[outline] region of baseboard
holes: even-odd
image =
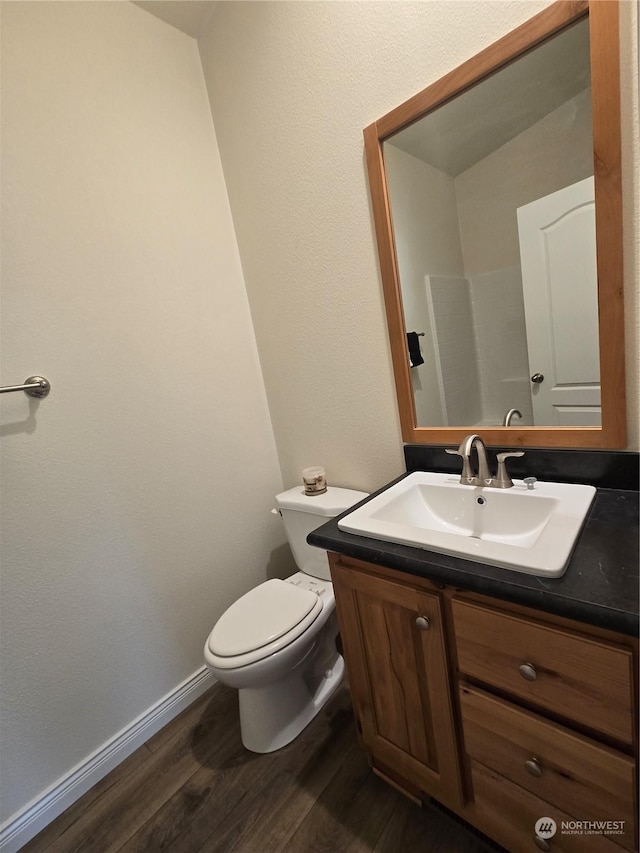
[[[99,781],[215,683],[215,679],[206,668],[202,667],[65,775],[35,800],[7,821],[0,829],[0,853],[15,853],[31,839]]]

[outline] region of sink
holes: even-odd
[[[577,538],[596,492],[595,488],[589,485],[537,482],[532,490],[519,480],[514,480],[514,487],[507,489],[461,485],[459,475],[428,472],[413,472],[338,521],[339,530],[380,540],[408,545],[544,577],[559,577],[564,573]]]

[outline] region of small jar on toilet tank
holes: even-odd
[[[302,470],[302,476],[305,492],[305,494],[310,496],[322,494],[327,491],[327,484],[324,467],[316,466],[310,466]]]

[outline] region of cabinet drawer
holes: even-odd
[[[474,824],[508,850],[520,853],[535,853],[541,849],[566,853],[622,853],[622,848],[612,841],[622,836],[582,833],[570,834],[568,827],[563,830],[562,821],[575,826],[571,817],[480,763],[471,761],[471,770],[474,795],[473,814]],[[535,824],[542,817],[554,820],[557,827],[556,833],[544,843],[536,839]]]
[[[633,742],[632,701],[632,656],[630,651],[611,644],[465,601],[452,599],[459,671],[529,701],[562,717],[582,724],[628,744]]]
[[[635,763],[631,758],[533,714],[471,687],[461,685],[459,693],[466,753],[472,758],[575,818],[581,820],[625,821],[625,835],[614,836],[617,843],[634,850],[635,820],[634,794]]]

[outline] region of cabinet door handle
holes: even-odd
[[[418,616],[415,621],[416,626],[421,630],[428,630],[430,627],[430,618],[422,616]]]
[[[529,759],[524,762],[524,766],[528,773],[535,777],[541,777],[542,773],[542,768],[538,759],[534,757]]]
[[[545,851],[551,851],[551,845],[546,840],[536,834],[533,839],[534,843],[540,850]]]
[[[534,667],[531,663],[526,663],[519,666],[519,671],[521,675],[525,680],[530,681],[534,681],[537,679],[537,675],[536,671]]]

